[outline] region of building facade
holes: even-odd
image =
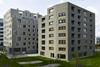
[[[10,54],[14,55],[25,54],[30,54],[37,53],[38,51],[38,34],[37,36],[38,32],[38,20],[37,22],[39,15],[39,14],[32,13],[26,10],[24,11],[22,11],[18,9],[10,9],[4,16],[4,44],[6,47],[7,53]]]
[[[2,51],[4,47],[3,42],[3,19],[0,19],[0,51]]]
[[[47,15],[43,17],[42,16],[39,20],[39,29],[38,27],[39,31],[38,34],[39,34],[38,38],[39,48],[39,54],[42,56],[54,59],[58,59],[68,61],[74,58],[78,55],[79,58],[83,57],[92,56],[94,54],[95,48],[95,14],[85,9],[75,5],[68,2],[60,4],[58,4],[53,6],[49,8],[48,7],[47,14]]]

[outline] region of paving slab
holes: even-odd
[[[26,62],[18,62],[18,64],[34,64],[44,62],[42,61],[30,61]]]

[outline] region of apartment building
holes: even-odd
[[[3,45],[3,20],[4,19],[0,18],[0,51],[2,51],[4,46]]]
[[[69,61],[77,56],[81,58],[83,57],[92,56],[94,54],[95,50],[95,15],[94,13],[87,10],[71,3],[67,2],[65,3],[63,3],[55,5],[47,9],[47,15],[40,18],[39,21],[39,26],[38,30],[39,28],[38,34],[39,34],[38,38],[39,48],[39,54],[42,56],[54,59],[65,60],[65,61]]]
[[[13,55],[28,54],[33,54],[38,52],[38,17],[41,15],[34,13],[32,13],[26,10],[24,11],[17,9],[11,9],[9,10],[8,11],[4,16],[4,44],[6,48],[7,53]]]

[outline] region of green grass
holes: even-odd
[[[55,61],[51,59],[43,57],[38,56],[36,57],[31,57],[21,58],[9,59],[4,55],[0,55],[0,67],[6,67],[4,66],[13,67],[37,67],[43,65],[50,64],[54,63],[53,64],[57,63],[55,64],[60,64],[60,66],[58,67],[75,67],[75,60],[74,60],[70,62],[61,61],[59,60]],[[97,53],[93,56],[89,57],[80,59],[79,61],[81,62],[79,63],[83,65],[83,67],[100,67],[100,53]],[[19,65],[17,62],[25,61],[23,62],[28,61],[38,61],[36,60],[43,61],[42,63],[36,64],[31,64]]]

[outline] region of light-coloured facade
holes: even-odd
[[[10,9],[4,16],[4,46],[6,46],[7,53],[10,54],[14,55],[25,54],[33,54],[38,52],[38,38],[36,37],[38,37],[37,33],[38,35],[38,17],[41,15],[33,13],[32,13],[26,10],[24,11],[22,11],[18,9]]]
[[[0,50],[2,51],[4,46],[3,43],[3,19],[0,19]]]
[[[75,5],[68,2],[60,4],[58,4],[53,6],[49,8],[48,7],[47,14],[47,15],[43,17],[42,16],[39,20],[39,29],[38,27],[39,31],[38,34],[39,34],[38,38],[39,42],[38,40],[39,46],[38,44],[39,48],[39,54],[42,56],[54,59],[58,59],[68,61],[72,59],[73,58],[78,55],[78,57],[83,57],[92,56],[94,54],[95,48],[95,14],[89,11]]]

